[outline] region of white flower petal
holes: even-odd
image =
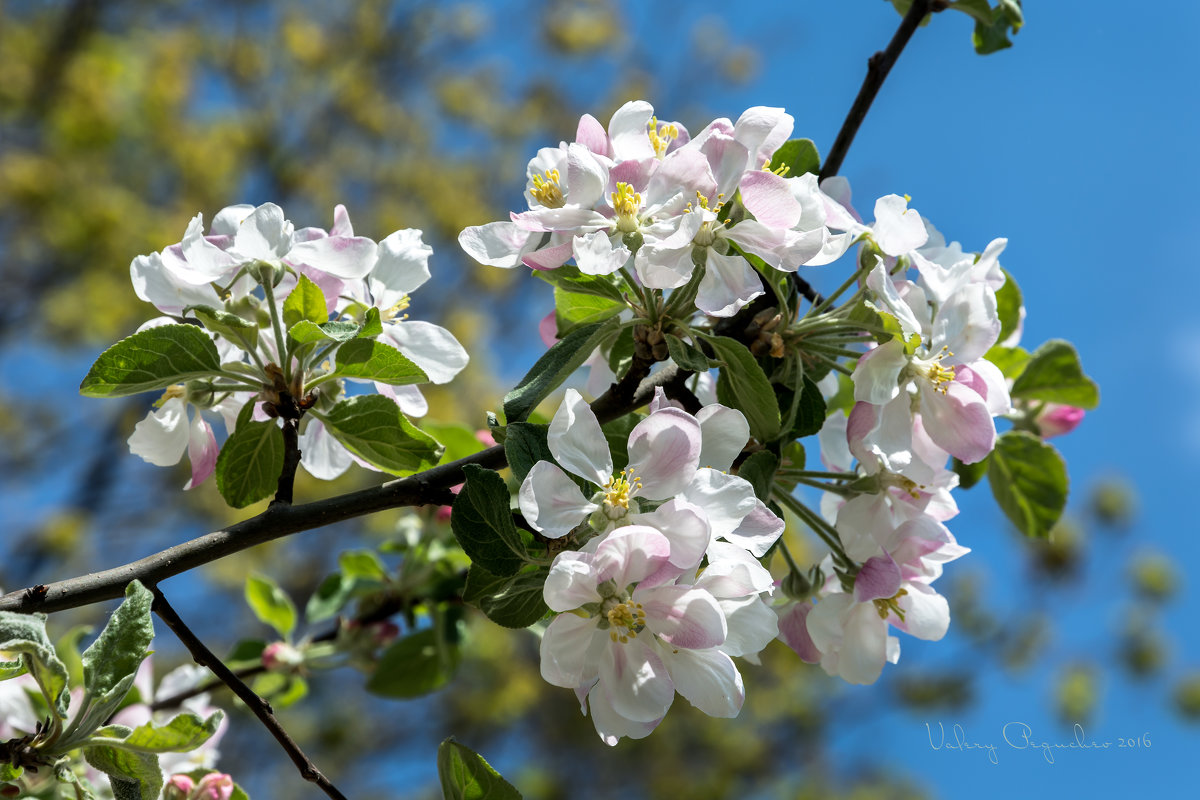
[[[434,324],[422,321],[407,320],[384,325],[384,332],[378,339],[391,343],[427,375],[432,383],[439,384],[449,383],[467,364],[470,357],[455,337],[446,329]]]
[[[599,507],[584,496],[575,482],[557,466],[549,462],[539,461],[533,467],[523,481],[518,494],[518,502],[522,513],[529,524],[550,538],[560,538],[582,522]]]
[[[662,647],[661,652],[677,691],[694,706],[710,716],[721,718],[737,717],[745,698],[745,691],[741,676],[729,655],[716,648],[704,650],[676,649]]]
[[[172,466],[180,461],[189,444],[189,429],[186,401],[181,397],[172,397],[164,402],[159,409],[151,411],[135,428],[128,441],[132,453],[157,466]]]
[[[611,480],[613,471],[612,457],[601,427],[594,413],[576,390],[568,389],[560,406],[549,426],[548,446],[556,461],[566,470],[602,487]]]

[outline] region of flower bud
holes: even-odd
[[[168,779],[164,787],[162,796],[163,800],[187,800],[195,786],[192,778],[185,774],[175,774]]]
[[[234,784],[230,775],[223,773],[210,773],[202,778],[196,787],[191,800],[229,800],[233,792]]]
[[[1069,433],[1079,425],[1085,414],[1084,409],[1072,406],[1047,403],[1035,418],[1035,423],[1042,438],[1049,438]]]
[[[289,671],[304,664],[304,655],[298,649],[282,641],[278,641],[267,645],[264,649],[261,657],[264,668],[274,671]]]

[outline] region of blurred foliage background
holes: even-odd
[[[552,307],[549,289],[516,270],[479,269],[454,244],[461,228],[501,218],[519,204],[525,163],[539,145],[572,138],[581,112],[604,119],[627,98],[649,97],[663,113],[697,129],[712,117],[741,110],[706,107],[707,86],[735,87],[755,76],[756,54],[713,17],[674,23],[687,38],[686,70],[659,63],[617,0],[527,0],[502,4],[367,0],[345,4],[267,0],[10,2],[0,2],[0,274],[7,302],[0,306],[0,438],[8,517],[0,550],[0,585],[10,590],[131,560],[236,519],[210,486],[183,495],[184,469],[158,470],[129,456],[124,441],[151,399],[81,403],[72,390],[93,356],[154,313],[130,291],[128,262],[179,240],[191,216],[238,202],[277,202],[297,225],[329,225],[335,203],[345,203],[358,231],[377,240],[398,228],[420,227],[434,247],[433,280],[417,296],[413,312],[451,328],[475,357],[452,386],[430,388],[431,419],[477,423],[537,354],[536,320]],[[530,798],[623,796],[889,798],[924,796],[923,780],[867,753],[838,751],[841,735],[884,714],[954,714],[972,706],[988,675],[1019,681],[1050,673],[1054,690],[1043,698],[1067,722],[1090,718],[1107,682],[1165,682],[1159,699],[1187,718],[1200,719],[1200,675],[1175,669],[1159,613],[1179,592],[1181,572],[1166,556],[1136,548],[1136,499],[1122,480],[1076,489],[1075,512],[1046,543],[1012,541],[1024,560],[1017,576],[988,574],[981,563],[962,561],[944,579],[955,622],[945,646],[904,660],[870,691],[840,685],[775,643],[759,668],[745,664],[748,703],[738,721],[712,720],[681,700],[652,738],[605,749],[569,694],[544,684],[538,672],[536,639],[466,615],[462,663],[447,689],[418,700],[382,701],[362,691],[362,675],[348,668],[310,676],[307,698],[280,711],[288,728],[347,795],[357,798],[432,797],[435,743],[451,733],[496,764]],[[394,536],[400,511],[265,545],[164,585],[183,614],[217,651],[266,632],[247,613],[240,594],[250,571],[268,571],[302,604],[347,547],[375,547]],[[236,712],[220,763],[257,798],[315,796],[252,717]],[[1111,639],[1091,651],[1057,647],[1055,604],[1085,608],[1088,565],[1112,562],[1138,552],[1121,582],[1103,587],[1125,610]],[[331,485],[302,480],[297,497],[328,496],[378,479],[360,470]],[[160,632],[158,672],[186,659],[175,642]],[[1039,599],[997,611],[988,595],[1002,579],[1005,594]],[[56,616],[54,626],[101,619],[96,608]],[[445,529],[429,509],[419,515],[432,533]],[[789,526],[795,552],[804,548],[799,529]]]

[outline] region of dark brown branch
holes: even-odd
[[[154,597],[152,609],[187,648],[196,662],[207,668],[238,696],[271,733],[291,759],[304,779],[315,784],[330,797],[336,800],[346,800],[345,796],[332,784],[306,755],[275,718],[271,706],[251,689],[218,658],[204,644],[188,627],[177,614],[156,585],[150,585]]]
[[[896,61],[922,20],[932,11],[942,11],[946,4],[940,0],[913,0],[912,5],[902,20],[895,34],[884,51],[877,52],[869,58],[867,74],[850,110],[821,169],[820,180],[839,174],[844,159],[871,105]]]
[[[272,503],[290,505],[293,500],[293,491],[295,476],[301,460],[301,453],[298,440],[298,419],[284,418],[282,428],[285,449],[284,464],[278,481],[276,494]]]

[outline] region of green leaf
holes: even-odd
[[[579,327],[604,321],[618,314],[626,308],[625,304],[609,297],[570,292],[556,286],[554,290],[557,332],[560,337],[566,336],[575,329]]]
[[[824,425],[828,415],[825,401],[817,384],[805,376],[803,380],[803,389],[797,403],[797,407],[788,438],[794,439],[818,433]]]
[[[1021,347],[1003,347],[996,344],[985,354],[985,358],[996,366],[1008,380],[1015,381],[1024,370],[1030,359],[1030,354]]]
[[[55,644],[55,652],[67,667],[71,685],[81,685],[83,681],[83,667],[81,658],[80,643],[84,637],[92,633],[93,627],[89,625],[79,625],[72,628],[65,634],[59,638]]]
[[[6,653],[8,657],[20,653],[22,662],[39,686],[48,706],[61,719],[66,719],[69,700],[67,689],[69,672],[57,655],[45,629],[45,614],[22,614],[0,611],[0,652]]]
[[[955,0],[948,7],[966,14],[971,17],[977,22],[988,24],[992,23],[992,14],[993,12],[988,0]]]
[[[749,350],[734,338],[716,336],[704,336],[724,365],[721,369],[717,387],[718,399],[723,403],[736,408],[745,414],[752,434],[761,442],[771,441],[780,433],[781,415],[775,393],[768,379]]]
[[[320,417],[330,433],[350,451],[383,471],[396,475],[430,468],[437,463],[442,451],[441,446],[431,437],[410,423],[393,400],[378,394],[355,396],[341,401]]]
[[[406,636],[390,645],[383,653],[374,672],[366,683],[366,689],[373,694],[395,698],[412,698],[427,694],[443,687],[453,676],[458,666],[460,658],[459,648],[454,644],[439,638],[436,628],[428,628]]]
[[[341,377],[356,378],[375,381],[395,386],[430,382],[427,374],[393,346],[368,338],[355,338],[342,344],[337,350],[335,375]]]
[[[468,748],[458,743],[451,737],[443,741],[438,750],[438,769],[444,800],[521,800],[521,794],[480,756]]]
[[[297,613],[293,602],[286,592],[282,590],[272,578],[260,573],[253,573],[247,579],[245,587],[245,597],[248,604],[258,619],[273,628],[284,639],[290,640],[290,636],[295,628]]]
[[[317,342],[349,341],[357,336],[360,330],[360,326],[351,322],[338,320],[319,324],[306,320],[302,320],[288,330],[288,335],[291,339],[299,344],[305,344]]]
[[[997,310],[998,317],[1001,323],[1001,331],[997,341],[1004,341],[1016,333],[1021,324],[1021,310],[1023,306],[1023,298],[1018,284],[1006,270],[1002,270],[1006,279],[1004,285],[996,292]]]
[[[388,572],[386,566],[375,552],[368,550],[354,550],[341,553],[339,557],[339,567],[344,576],[352,580],[362,578],[375,581],[384,582],[388,581]]]
[[[1096,408],[1099,401],[1099,391],[1096,383],[1084,374],[1078,354],[1072,344],[1063,340],[1050,340],[1036,350],[1020,375],[1014,382],[1011,391],[1011,396],[1015,399],[1039,400],[1090,409]]]
[[[462,423],[438,423],[424,422],[422,428],[444,446],[444,451],[441,458],[440,463],[446,463],[470,456],[485,449],[486,445],[477,438],[475,428]]]
[[[977,21],[972,38],[976,52],[982,56],[1013,46],[1009,36],[1009,30],[1015,35],[1023,25],[1023,19],[1019,5],[1000,0],[997,8],[993,10],[991,23]]]
[[[136,728],[125,737],[105,743],[115,747],[126,750],[148,753],[178,752],[184,753],[198,748],[214,735],[224,715],[223,711],[217,710],[206,719],[192,713],[180,713],[162,726],[150,721]],[[103,735],[103,729],[97,733]]]
[[[952,469],[959,477],[959,489],[970,489],[979,483],[987,473],[990,460],[990,455],[978,462],[971,464],[965,464],[956,458],[952,458]]]
[[[257,346],[259,328],[257,324],[230,312],[205,305],[195,305],[183,309],[184,316],[190,313],[203,323],[205,328],[224,337],[231,342],[240,343],[244,341],[252,349]]]
[[[283,302],[283,320],[285,328],[290,329],[303,319],[319,325],[329,321],[329,314],[324,294],[318,285],[306,276],[301,274],[296,285]]]
[[[775,171],[784,166],[788,167],[787,172],[781,173],[786,177],[796,177],[806,173],[819,174],[820,170],[820,158],[818,150],[814,143],[808,139],[793,139],[787,141],[776,150],[769,165],[770,171]]]
[[[509,577],[498,576],[477,564],[471,564],[463,593],[463,601],[479,608],[493,622],[504,627],[516,629],[525,628],[543,618],[549,610],[543,598],[544,586],[549,570],[545,568],[528,569]]]
[[[154,636],[151,608],[153,595],[135,579],[126,588],[124,601],[112,615],[96,640],[82,655],[84,690],[90,698],[98,698],[108,694],[126,678],[135,675],[139,667],[148,654],[148,647]]]
[[[996,446],[989,459],[988,478],[994,496],[1004,513],[1024,535],[1036,538],[1046,538],[1065,508],[1068,490],[1068,479],[1064,461],[1055,449],[1030,433],[1022,431],[1009,431],[998,438]]]
[[[554,461],[547,443],[548,425],[519,422],[507,425],[507,433],[504,443],[506,458],[514,477],[522,482],[537,461]]]
[[[109,745],[94,745],[83,748],[83,755],[90,765],[109,776],[116,800],[157,800],[163,785],[163,778],[156,754],[128,751]]]
[[[504,412],[508,423],[524,421],[539,403],[553,391],[582,364],[601,343],[617,329],[619,322],[615,317],[606,322],[583,326],[555,344],[540,358],[504,400]]]
[[[310,597],[306,605],[305,612],[306,620],[310,623],[315,623],[334,617],[352,599],[355,582],[337,572],[326,577]]]
[[[738,476],[748,481],[753,487],[757,498],[765,504],[769,501],[775,474],[779,466],[779,459],[771,452],[763,450],[751,454],[743,461],[737,471]]]
[[[196,325],[164,325],[139,332],[112,345],[98,357],[81,384],[80,394],[90,397],[119,397],[165,388],[173,384],[216,374],[220,369],[220,357],[210,334]]]
[[[594,276],[586,275],[573,265],[563,265],[553,270],[535,270],[534,275],[555,287],[573,293],[603,297],[624,304],[624,298],[617,278],[610,276]]]
[[[666,341],[671,360],[682,369],[698,373],[707,372],[711,365],[709,360],[699,348],[682,340],[673,334],[665,334]]]
[[[507,485],[499,473],[473,464],[463,467],[466,480],[452,506],[451,523],[452,530],[462,549],[474,563],[479,563],[495,575],[508,576],[517,572],[527,561],[525,546],[515,525],[510,508],[510,497]]]
[[[258,422],[249,421],[238,424],[221,448],[216,462],[215,475],[217,489],[227,504],[234,508],[242,508],[268,497],[275,491],[284,464],[285,448],[282,431],[273,420]]]

